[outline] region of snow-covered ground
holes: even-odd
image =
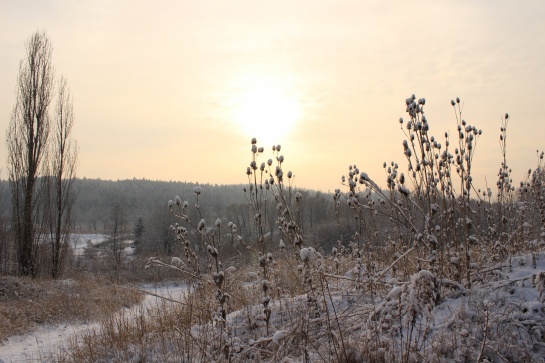
[[[79,256],[83,255],[85,250],[89,244],[94,245],[102,242],[106,240],[108,236],[104,234],[71,234],[71,245],[73,249],[75,255]]]
[[[123,255],[127,260],[131,260],[134,259],[133,253],[134,255],[135,247],[133,246],[126,246],[128,247],[124,247],[122,251]],[[132,243],[134,241],[130,240],[132,241],[128,241],[128,243]],[[127,241],[124,242],[127,243]]]
[[[545,252],[515,256],[475,273],[474,285],[471,290],[444,278],[441,283],[445,288],[440,299],[435,301],[433,294],[439,282],[430,272],[423,270],[412,276],[406,283],[389,278],[389,292],[380,297],[346,287],[345,293],[332,292],[332,296],[318,297],[318,313],[308,320],[308,327],[298,323],[302,317],[313,313],[305,296],[270,301],[271,312],[268,332],[263,335],[263,330],[255,327],[266,326],[262,305],[248,306],[227,316],[227,322],[236,334],[229,342],[236,353],[233,361],[252,361],[251,351],[256,347],[268,352],[270,360],[265,356],[262,361],[273,361],[282,357],[288,362],[303,361],[300,345],[301,336],[309,334],[308,355],[311,361],[330,361],[339,358],[332,354],[327,327],[332,326],[335,331],[338,323],[342,325],[344,345],[355,361],[365,361],[364,349],[371,349],[378,361],[405,361],[450,362],[473,361],[480,355],[482,362],[545,362],[545,284],[539,285],[536,276],[545,273]],[[192,329],[193,336],[209,340],[211,345],[221,339],[211,339],[208,325]],[[323,309],[324,305],[328,306],[332,323],[328,323]],[[221,345],[216,344],[211,351],[221,352]]]
[[[83,256],[86,250],[89,246],[93,246],[105,241],[110,237],[106,234],[71,234],[71,246],[73,250],[74,255],[79,256]],[[130,260],[133,258],[134,251],[133,240],[126,239],[120,242],[125,246],[122,251],[124,257]],[[99,256],[101,253],[99,250]]]
[[[10,337],[0,345],[0,363],[34,362],[55,361],[56,352],[57,352],[67,345],[71,336],[88,330],[100,328],[98,323],[82,323],[80,324],[67,324],[47,325],[41,326],[26,334]],[[174,300],[179,299],[186,289],[185,286],[177,283],[159,284],[148,284],[138,287],[153,294],[169,298]],[[147,294],[141,304],[130,308],[135,310],[142,307],[150,307],[157,303],[160,298]]]
[[[248,306],[227,316],[227,322],[236,334],[230,338],[237,359],[251,361],[250,353],[256,349],[273,352],[287,361],[301,361],[300,336],[303,327],[313,341],[309,346],[308,357],[313,361],[326,361],[337,358],[331,351],[326,328],[330,326],[336,330],[338,324],[342,324],[345,342],[357,361],[362,359],[359,350],[366,345],[387,361],[397,361],[413,350],[400,344],[399,339],[404,339],[405,346],[409,335],[423,360],[450,362],[469,361],[479,355],[482,362],[517,361],[539,361],[545,354],[545,285],[536,278],[545,272],[545,252],[515,256],[475,273],[475,284],[470,291],[451,281],[443,280],[442,286],[452,286],[444,291],[444,295],[435,304],[431,291],[437,282],[428,271],[420,271],[405,283],[389,278],[389,292],[381,297],[371,297],[357,289],[343,288],[344,292],[318,299],[318,313],[307,321],[308,325],[297,324],[298,319],[314,311],[308,307],[308,300],[304,295],[271,301],[270,329],[264,334],[264,320],[261,305]],[[54,351],[66,343],[70,332],[81,332],[80,326],[45,327],[22,337],[11,337],[9,343],[0,347],[0,362],[16,362],[38,360],[54,360]],[[157,286],[149,284],[139,287],[154,294],[176,299],[186,290],[185,286],[172,284]],[[193,326],[192,333],[194,339],[209,339],[216,333],[208,326]],[[330,311],[336,311],[334,321],[328,326],[323,309],[325,304]],[[140,307],[150,307],[159,300],[149,294]],[[220,339],[210,339],[211,352],[215,350]],[[161,361],[161,357],[147,356],[150,361]],[[414,326],[414,334],[407,329]],[[93,329],[89,325],[81,329]],[[258,289],[261,282],[255,281]],[[173,334],[173,345],[177,337]]]
[[[55,353],[58,349],[62,349],[63,345],[67,343],[72,335],[88,329],[98,328],[98,323],[92,324],[67,324],[49,325],[41,326],[27,334],[9,337],[0,347],[0,363],[17,362],[31,362],[54,361]]]

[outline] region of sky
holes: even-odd
[[[15,101],[15,88],[19,64],[25,53],[25,42],[35,31],[45,31],[53,44],[53,62],[57,76],[64,75],[74,98],[74,136],[79,146],[78,177],[113,179],[139,178],[221,184],[245,183],[253,136],[266,151],[260,160],[272,158],[272,144],[281,144],[285,170],[292,170],[298,187],[331,191],[340,187],[341,177],[353,163],[384,187],[383,162],[398,161],[403,172],[406,168],[398,117],[405,117],[405,99],[412,94],[426,98],[426,113],[432,132],[441,141],[445,132],[455,132],[456,120],[449,100],[460,97],[464,105],[464,119],[483,131],[474,160],[474,182],[478,187],[494,186],[502,158],[498,141],[502,117],[507,111],[511,117],[507,133],[507,160],[516,182],[537,165],[536,150],[545,149],[545,36],[545,1],[400,1],[288,0],[110,1],[28,0],[14,1],[0,0],[0,131],[5,133]],[[0,146],[1,178],[6,178],[6,151],[4,137]]]

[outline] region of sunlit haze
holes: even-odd
[[[475,184],[494,186],[501,159],[499,137],[502,115],[507,112],[512,116],[508,127],[507,160],[517,181],[536,164],[536,150],[545,149],[545,66],[545,1],[374,1],[257,1],[253,0],[213,1],[10,1],[0,0],[0,128],[4,136],[15,101],[15,89],[19,63],[25,54],[24,44],[34,31],[46,31],[53,45],[53,62],[57,75],[65,75],[74,98],[75,134],[80,149],[78,177],[110,179],[138,178],[224,184],[245,183],[245,169],[251,160],[250,139],[254,136],[265,149],[264,160],[272,156],[271,145],[281,143],[285,169],[294,171],[296,186],[327,191],[340,187],[340,177],[352,163],[385,186],[384,161],[397,161],[406,170],[398,119],[405,116],[405,99],[412,94],[426,98],[426,112],[433,134],[441,140],[445,131],[453,132],[457,124],[450,100],[459,96],[464,103],[464,119],[483,130],[474,161]],[[0,146],[1,178],[6,179],[6,150],[4,141]]]
[[[235,99],[233,103],[233,118],[238,128],[248,136],[252,137],[257,136],[261,142],[271,145],[290,134],[301,117],[301,105],[297,99],[296,90],[289,90],[289,83],[282,79],[275,78],[268,74],[255,74],[239,75],[240,87],[234,88],[232,94]]]

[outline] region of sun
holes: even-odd
[[[243,132],[248,136],[257,138],[259,143],[278,143],[285,137],[292,132],[301,115],[300,107],[298,99],[293,95],[288,92],[287,87],[284,87],[280,81],[266,77],[259,77],[248,82],[241,93],[235,98],[233,118]]]

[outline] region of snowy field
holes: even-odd
[[[99,323],[82,323],[80,324],[61,324],[40,326],[27,334],[10,337],[0,345],[0,363],[11,363],[55,361],[56,354],[67,346],[71,336],[88,331],[99,328]],[[169,298],[174,300],[179,299],[186,289],[185,286],[175,283],[167,284],[148,284],[138,287],[153,294]],[[148,308],[159,302],[160,298],[147,294],[140,305],[123,310],[136,310],[140,308]]]
[[[71,234],[71,246],[73,250],[74,255],[79,257],[84,255],[86,249],[90,246],[94,246],[105,241],[110,237],[106,234]],[[132,245],[133,241],[128,239],[120,242],[126,246],[122,251],[124,257],[131,259],[134,252],[134,248]],[[100,250],[99,253],[100,256]]]
[[[425,271],[418,272],[407,283],[400,283],[390,278],[390,291],[385,298],[372,298],[360,295],[346,285],[343,294],[334,293],[331,299],[321,301],[331,308],[334,304],[340,322],[346,327],[344,339],[352,348],[357,360],[357,345],[366,340],[370,328],[381,328],[380,345],[394,344],[398,338],[399,324],[405,325],[404,316],[397,315],[406,309],[421,310],[417,324],[425,329],[427,343],[420,352],[426,361],[434,361],[438,353],[444,362],[457,362],[468,347],[475,344],[488,356],[503,354],[505,361],[531,361],[540,362],[545,353],[545,346],[542,342],[545,329],[545,291],[536,281],[536,277],[545,270],[545,253],[514,256],[487,269],[486,276],[469,291],[459,286],[446,293],[435,306],[424,306],[418,295],[429,274]],[[291,341],[299,339],[299,333],[292,319],[297,310],[306,311],[306,297],[302,296],[271,301],[272,310],[269,334],[260,337],[255,335],[247,324],[249,319],[258,323],[261,307],[250,306],[227,315],[227,323],[237,329],[232,342],[242,351],[250,347],[277,350],[278,353],[289,346]],[[98,328],[98,324],[85,324],[45,326],[25,335],[12,337],[0,348],[0,362],[21,362],[54,361],[56,352],[66,346],[72,335]],[[309,320],[308,330],[314,333],[316,350],[307,352],[311,361],[327,361],[334,358],[330,354],[322,317]],[[186,291],[186,287],[175,283],[159,285],[148,284],[138,287],[153,294],[176,300]],[[122,311],[139,313],[156,304],[160,298],[147,294],[142,304]],[[192,332],[197,339],[202,333],[204,339],[210,331],[204,326],[194,326]],[[285,362],[301,361],[302,357],[290,353]],[[407,337],[408,330],[403,329],[403,336]],[[158,357],[141,357],[152,360]],[[417,335],[423,339],[421,330]],[[350,279],[350,271],[345,277]]]
[[[76,256],[82,256],[84,253],[88,245],[95,245],[99,243],[104,242],[108,237],[108,235],[102,234],[71,234],[71,245]]]
[[[41,326],[27,334],[9,337],[0,347],[0,363],[17,362],[32,362],[55,361],[55,353],[58,349],[62,349],[64,344],[68,342],[71,335],[76,334],[85,330],[96,328],[99,326],[97,323],[89,324],[64,324]]]
[[[460,357],[468,357],[475,346],[481,351],[482,362],[545,362],[545,285],[539,276],[545,273],[545,252],[511,257],[489,268],[471,290],[448,280],[442,282],[444,286],[454,285],[436,305],[425,300],[425,296],[429,296],[426,284],[430,283],[433,275],[423,269],[404,284],[390,278],[390,291],[385,298],[373,298],[367,294],[360,295],[355,289],[345,294],[335,294],[319,303],[327,304],[330,311],[335,311],[343,327],[349,327],[344,332],[344,342],[351,346],[346,350],[353,354],[354,361],[364,361],[359,351],[363,346],[376,344],[377,351],[385,361],[404,361],[403,357],[388,355],[383,347],[394,346],[403,347],[409,335],[411,343],[420,347],[419,355],[423,361],[460,362]],[[295,310],[305,311],[306,298],[301,296],[293,298],[271,301],[270,333],[259,338],[252,337],[252,329],[245,329],[246,321],[253,319],[259,322],[262,309],[259,305],[231,313],[227,317],[227,322],[237,327],[237,335],[233,340],[237,350],[243,351],[250,347],[265,348],[279,352],[291,342],[301,338],[295,322],[289,317]],[[335,359],[328,347],[328,336],[324,332],[324,315],[311,320],[308,328],[314,337],[312,346],[317,348],[308,354],[310,361],[323,362]],[[293,355],[284,362],[301,362],[304,356]],[[372,331],[379,334],[369,341]],[[491,361],[483,357],[497,357]],[[197,327],[196,336],[203,327]],[[344,277],[351,278],[349,273]]]

